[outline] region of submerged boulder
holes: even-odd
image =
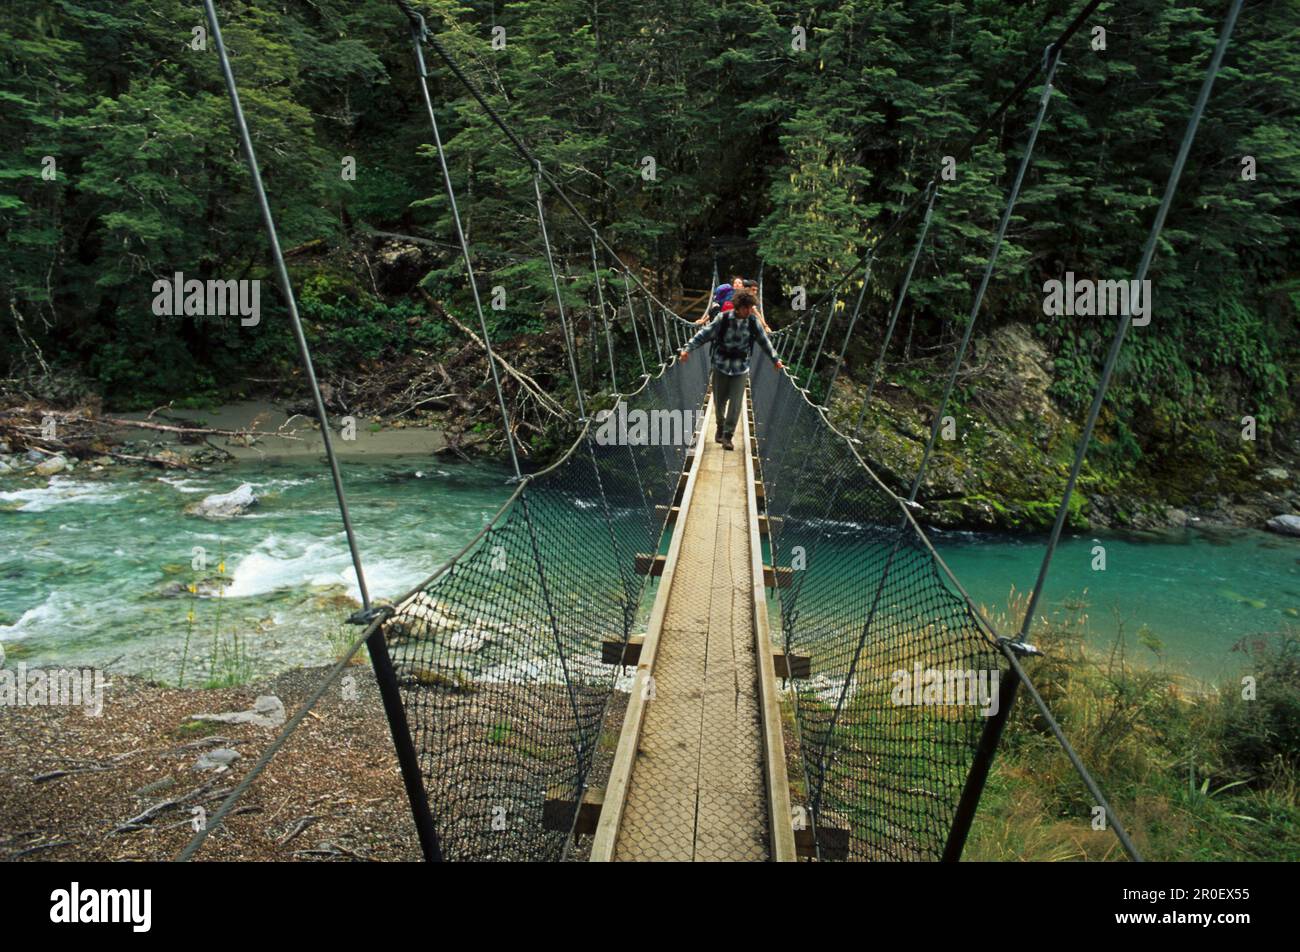
[[[190,506],[186,511],[191,514],[209,518],[230,518],[243,513],[259,502],[250,483],[244,483],[234,490],[224,494],[213,494]]]
[[[45,459],[35,467],[35,473],[40,476],[46,477],[55,475],[68,469],[68,462],[64,457],[56,455]]]

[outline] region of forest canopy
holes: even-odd
[[[589,0],[455,3],[419,3],[432,29],[607,238],[669,288],[706,286],[713,266],[763,273],[776,317],[796,285],[815,297],[862,254],[1034,62],[1079,6],[1059,0],[1007,4],[990,0],[814,0],[810,3]],[[7,251],[0,275],[9,330],[2,344],[11,376],[38,368],[74,370],[115,405],[218,399],[288,372],[296,359],[279,296],[268,279],[259,326],[154,314],[152,285],[160,277],[269,278],[267,250],[200,4],[183,0],[17,0],[1,12],[0,225]],[[1186,168],[1152,271],[1155,321],[1128,340],[1108,426],[1139,453],[1154,419],[1163,429],[1250,412],[1266,434],[1292,417],[1300,280],[1295,268],[1300,181],[1300,1],[1247,3]],[[1111,325],[1090,316],[1045,316],[1042,284],[1069,271],[1102,279],[1130,278],[1228,4],[1223,1],[1137,0],[1104,4],[1064,51],[1048,113],[976,337],[1008,322],[1026,325],[1054,359],[1053,397],[1076,415],[1088,402]],[[349,250],[385,229],[447,244],[421,284],[451,306],[466,304],[466,287],[414,71],[408,24],[391,0],[231,0],[218,6],[284,246]],[[942,185],[894,358],[904,361],[941,353],[960,333],[1037,100],[1034,86]],[[493,282],[524,290],[515,300],[545,302],[550,280],[537,231],[531,172],[443,64],[430,60],[432,94],[471,242]],[[417,304],[311,255],[292,259],[313,344],[326,370],[438,343],[447,332]],[[911,244],[911,226],[880,251],[850,360],[869,365]],[[556,207],[550,229],[563,263],[579,273],[589,248],[582,225]],[[494,336],[536,333],[546,324],[541,303],[492,314]]]

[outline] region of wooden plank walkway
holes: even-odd
[[[769,691],[761,690],[758,644],[765,646],[767,670],[772,670],[763,599],[761,554],[754,551],[758,539],[747,426],[735,435],[736,450],[726,451],[714,441],[712,406],[705,418],[646,641],[592,853],[593,860],[752,861],[793,858],[793,838],[789,837],[788,797],[779,724],[775,724],[775,745],[763,717],[775,722],[774,678],[769,677]],[[774,837],[770,817],[773,808],[783,811],[784,828]],[[769,781],[766,765],[779,758],[779,781]],[[761,631],[756,638],[756,603],[764,615]],[[781,787],[775,807],[769,794]]]

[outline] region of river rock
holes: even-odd
[[[231,518],[245,512],[258,503],[258,498],[253,491],[251,484],[245,483],[229,493],[210,495],[186,509],[191,514],[209,518]]]
[[[232,580],[229,576],[214,575],[191,583],[174,580],[163,585],[158,591],[159,596],[166,598],[175,598],[195,595],[202,596],[211,596],[220,594],[223,588],[231,584]],[[194,587],[194,592],[190,588],[192,583]],[[162,571],[167,572],[165,565]]]
[[[424,592],[417,592],[398,606],[393,616],[385,625],[386,633],[400,637],[417,638],[431,638],[437,630],[458,625],[453,613],[430,595]]]
[[[286,721],[285,707],[277,696],[258,696],[252,709],[245,711],[190,715],[190,721],[213,721],[238,724],[246,723],[262,727],[278,727]]]
[[[1281,534],[1300,537],[1300,516],[1285,514],[1276,516],[1268,520],[1266,524],[1267,528]]]
[[[0,475],[4,475],[13,472],[13,468],[10,464],[3,460],[0,460]]]
[[[45,455],[35,450],[29,450],[25,455],[25,459],[29,462],[34,463],[38,463],[46,459]]]
[[[35,473],[40,476],[47,477],[60,473],[69,468],[67,460],[61,456],[54,456],[45,459],[35,467]]]
[[[447,647],[455,651],[476,652],[492,642],[495,636],[492,632],[481,627],[472,627],[470,628],[463,628],[453,632],[446,642]]]

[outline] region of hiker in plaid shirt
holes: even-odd
[[[680,360],[687,361],[689,353],[711,340],[715,342],[712,352],[714,410],[717,421],[715,440],[727,450],[735,449],[732,440],[739,419],[753,344],[757,341],[779,371],[783,366],[754,312],[758,301],[752,291],[740,290],[733,296],[733,309],[721,313],[691,339],[679,355]]]

